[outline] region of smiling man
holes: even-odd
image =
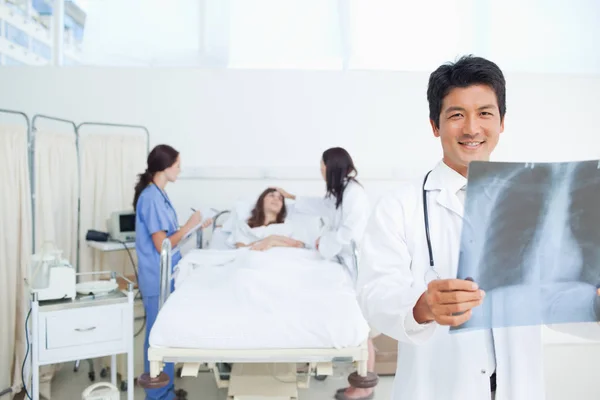
[[[502,72],[495,64],[480,58],[464,58],[453,65],[443,65],[431,74],[427,94],[430,110],[430,122],[435,136],[440,138],[444,154],[443,163],[465,178],[467,174],[467,168],[470,161],[488,161],[504,129],[504,118],[506,111],[505,81]]]
[[[472,309],[483,304],[485,294],[472,281],[456,279],[463,219],[466,178],[470,161],[488,161],[503,131],[506,108],[505,78],[497,65],[486,59],[468,56],[454,63],[442,65],[430,75],[427,93],[433,134],[440,139],[444,157],[435,168],[416,182],[403,184],[393,193],[382,198],[373,211],[362,245],[358,283],[358,296],[365,316],[372,328],[399,341],[398,358],[393,399],[487,400],[495,396],[496,400],[531,400],[544,399],[541,329],[537,326],[449,333],[449,327],[462,324],[471,317]]]

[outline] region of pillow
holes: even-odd
[[[317,239],[322,235],[322,225],[320,217],[297,212],[294,204],[286,200],[287,213],[286,222],[291,224],[295,237],[305,243],[309,248],[313,248]],[[235,203],[230,216],[222,227],[222,231],[230,234],[234,232],[237,222],[246,223],[256,202],[256,199],[242,198]]]
[[[256,198],[252,200],[247,198],[243,198],[237,200],[234,204],[229,217],[222,227],[222,232],[232,233],[234,230],[236,222],[241,220],[243,221],[247,220],[250,216],[252,210],[256,202]]]

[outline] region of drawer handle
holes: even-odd
[[[97,328],[95,326],[93,327],[83,329],[81,328],[76,328],[75,330],[79,332],[86,332],[91,331]]]

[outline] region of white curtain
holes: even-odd
[[[77,208],[79,179],[76,140],[75,132],[58,133],[54,132],[38,131],[35,136],[34,178],[35,184],[35,217],[36,221],[35,238],[36,252],[40,250],[46,241],[53,242],[57,249],[63,250],[63,255],[72,265],[76,267],[77,243]]]
[[[0,225],[3,231],[0,240],[0,290],[2,297],[0,304],[0,326],[3,332],[0,336],[0,391],[10,387],[19,392],[21,384],[21,369],[26,351],[25,328],[25,318],[30,306],[24,283],[32,250],[32,224],[30,179],[28,169],[28,154],[27,131],[25,127],[16,127],[0,126],[0,181],[4,187],[0,194]]]
[[[147,150],[146,138],[141,136],[128,133],[120,134],[96,133],[80,134],[81,191],[80,272],[103,271],[109,270],[133,276],[132,266],[126,251],[103,253],[87,246],[85,240],[86,232],[91,229],[107,232],[107,220],[112,212],[124,210],[133,210],[134,187],[137,180],[137,175],[145,170],[146,166]]]

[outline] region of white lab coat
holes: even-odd
[[[487,400],[491,398],[489,377],[493,371],[488,370],[495,365],[497,380],[496,400],[544,400],[542,331],[540,326],[502,328],[489,330],[476,330],[451,334],[448,327],[433,323],[418,325],[414,320],[412,309],[426,288],[424,276],[430,266],[424,224],[421,180],[404,184],[392,194],[382,198],[375,207],[365,233],[361,251],[360,266],[357,288],[359,301],[365,317],[372,328],[399,341],[397,368],[392,399],[447,400]],[[430,234],[436,268],[442,279],[455,278],[457,273],[462,224],[463,206],[456,193],[467,181],[440,161],[427,180]],[[496,357],[490,360],[489,352]]]
[[[335,197],[329,197],[325,198],[296,196],[295,211],[316,216],[322,217],[325,223],[324,229],[319,241],[319,252],[325,260],[338,260],[347,267],[354,280],[356,276],[351,245],[351,241],[360,246],[370,215],[370,204],[364,188],[358,183],[354,181],[349,181],[343,195],[342,203],[339,208],[335,209]]]

